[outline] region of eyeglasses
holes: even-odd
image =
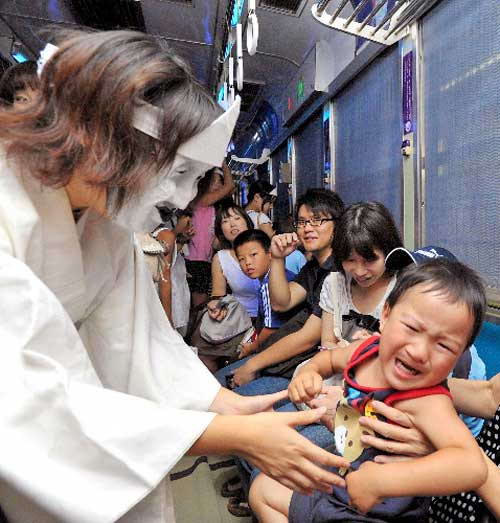
[[[305,226],[309,224],[311,227],[317,228],[321,226],[325,223],[330,221],[334,221],[334,219],[332,218],[311,218],[313,219],[305,220],[298,220],[298,221],[294,223],[295,228],[297,229],[307,227]]]

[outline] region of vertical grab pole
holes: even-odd
[[[234,80],[234,60],[232,56],[230,56],[228,61],[228,65],[229,69],[228,74],[229,92],[228,101],[229,105],[232,105],[234,101],[235,97]]]
[[[237,66],[237,72],[236,76],[237,86],[238,91],[242,91],[243,87],[243,80],[244,76],[243,69],[243,56],[242,33],[242,24],[238,23],[236,27],[236,34]]]
[[[248,54],[252,56],[256,53],[259,35],[259,27],[258,20],[257,16],[255,12],[255,0],[248,0],[248,7],[247,30],[246,34],[247,38],[247,50]]]

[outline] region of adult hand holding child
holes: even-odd
[[[222,389],[211,409],[225,415],[216,417],[213,424],[191,449],[190,454],[201,455],[208,444],[214,453],[218,452],[212,448],[218,445],[227,452],[227,439],[234,442],[234,453],[244,457],[265,473],[295,491],[307,494],[315,490],[330,492],[333,485],[345,486],[344,480],[335,474],[322,467],[349,467],[350,463],[345,459],[330,453],[318,447],[299,434],[293,427],[315,423],[327,412],[325,407],[301,412],[270,412],[274,403],[286,397],[288,393],[286,390],[271,394],[250,397],[244,397],[226,389]],[[227,434],[227,438],[220,437],[221,433]]]
[[[362,416],[359,420],[360,425],[373,431],[377,435],[362,435],[361,440],[363,444],[373,447],[384,452],[390,453],[392,455],[379,455],[374,458],[377,463],[388,463],[398,461],[403,461],[427,455],[434,452],[435,448],[424,434],[418,429],[414,425],[412,421],[407,414],[397,409],[378,401],[373,401],[371,405],[376,413],[388,421],[384,421],[374,416]]]

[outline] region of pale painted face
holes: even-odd
[[[385,386],[400,390],[406,390],[434,386],[445,380],[454,367],[465,346],[470,335],[473,324],[473,317],[464,302],[451,303],[447,296],[434,291],[428,291],[429,285],[419,284],[405,292],[393,308],[385,307],[381,317],[381,336],[378,362]]]
[[[271,255],[270,251],[266,251],[260,243],[256,241],[250,241],[238,247],[236,254],[238,261],[243,272],[249,277],[254,279],[259,278],[263,278],[269,270],[271,259]]]
[[[309,207],[303,204],[298,211],[297,222],[306,221],[313,219],[324,219],[330,221],[324,221],[320,226],[313,226],[309,223],[302,227],[297,227],[297,234],[305,250],[312,253],[322,251],[322,250],[331,246],[333,240],[334,230],[334,222],[330,220],[331,216],[315,213],[313,213]]]
[[[242,232],[248,229],[247,223],[243,217],[234,210],[235,209],[230,208],[226,217],[223,218],[221,222],[221,229],[224,236],[228,241],[232,243],[235,238]]]
[[[367,260],[355,251],[352,251],[347,259],[342,262],[342,266],[345,273],[350,275],[359,286],[366,288],[371,286],[378,281],[385,273],[385,257],[383,252],[379,249],[373,249],[376,258],[372,260]]]
[[[173,165],[168,171],[160,174],[161,178],[159,188],[163,193],[162,197],[160,201],[167,201],[170,207],[175,208],[183,209],[193,200],[196,195],[199,181],[203,176],[212,166],[183,156],[178,154],[175,158]]]
[[[135,232],[151,231],[162,222],[155,206],[160,203],[166,207],[184,209],[196,195],[198,181],[211,166],[185,157],[177,154],[171,167],[159,173],[156,178],[144,192],[141,196],[133,199],[117,213],[113,219],[117,223]]]

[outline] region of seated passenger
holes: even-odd
[[[271,210],[276,199],[276,190],[274,186],[268,182],[263,180],[257,180],[250,185],[248,193],[248,203],[245,207],[245,210],[252,221],[255,229],[258,229],[264,232],[271,238],[274,234],[272,223],[269,217]]]
[[[217,305],[216,301],[227,294],[229,288],[232,294],[245,308],[251,318],[256,318],[258,311],[258,293],[259,283],[246,275],[242,270],[237,260],[233,245],[235,238],[242,232],[253,228],[253,223],[243,209],[232,203],[225,207],[221,207],[215,217],[215,234],[222,248],[212,258],[212,299],[208,304],[209,312]],[[222,319],[223,314],[215,313],[211,316],[215,319]]]
[[[287,380],[280,378],[280,370],[272,375],[269,368],[279,363],[289,361],[296,356],[311,350],[320,341],[321,329],[321,310],[319,306],[320,291],[324,279],[334,269],[332,246],[335,224],[343,212],[343,202],[337,194],[325,189],[310,189],[298,199],[296,209],[297,233],[292,233],[274,236],[271,241],[271,267],[269,277],[269,291],[273,310],[280,312],[289,311],[300,305],[302,309],[264,342],[261,352],[250,358],[245,358],[216,372],[217,379],[225,385],[227,375],[234,375],[234,382],[241,394],[248,395],[255,394],[257,390],[280,390],[287,387]],[[285,270],[285,261],[287,256],[296,250],[300,242],[313,259],[306,263],[294,281],[288,283]],[[267,376],[252,383],[265,369]],[[293,363],[288,369],[289,378],[293,372]]]
[[[470,269],[457,261],[432,260],[421,265],[407,268],[399,278],[384,307],[381,319],[381,334],[332,351],[321,352],[302,368],[289,387],[290,398],[296,402],[311,400],[322,391],[323,379],[342,369],[344,373],[344,399],[339,402],[335,419],[335,440],[337,451],[343,455],[338,473],[345,478],[345,487],[334,486],[332,492],[315,492],[306,484],[300,493],[295,493],[262,474],[253,483],[250,493],[250,501],[261,522],[320,522],[341,521],[419,521],[426,517],[428,506],[419,496],[442,495],[479,488],[487,479],[487,468],[479,448],[469,431],[457,416],[445,381],[463,351],[472,344],[480,329],[486,305],[485,292],[479,277]],[[436,452],[420,460],[380,465],[373,462],[376,451],[361,444],[361,429],[358,423],[359,416],[370,415],[373,399],[389,404],[397,403],[399,409],[408,414],[436,448]]]
[[[441,247],[428,246],[423,247],[411,252],[405,248],[399,247],[390,252],[385,261],[386,268],[393,271],[400,270],[412,263],[418,264],[433,258],[444,258],[456,260],[456,257],[449,251]],[[485,380],[486,376],[486,370],[485,365],[480,357],[474,344],[472,344],[460,357],[450,376],[451,377],[472,380]],[[484,422],[482,417],[461,414],[462,418],[476,438],[480,432]]]
[[[336,231],[334,250],[335,264],[343,268],[338,273],[332,272],[324,281],[319,304],[323,310],[321,342],[322,348],[331,349],[347,345],[352,341],[368,336],[379,329],[378,324],[386,298],[393,289],[396,279],[396,270],[404,268],[409,262],[421,263],[432,257],[443,259],[457,260],[452,253],[442,248],[426,247],[412,253],[399,246],[399,234],[388,210],[379,203],[361,203],[350,206],[339,221]],[[485,375],[484,365],[473,344],[460,357],[450,376],[454,376],[473,380],[484,379]],[[331,444],[328,428],[332,426],[327,422],[327,427],[310,425],[311,426],[298,428],[302,435],[324,448]],[[482,426],[483,420],[477,417],[463,416],[464,421],[476,437]],[[293,405],[286,404],[278,410],[295,411]],[[366,257],[376,256],[375,260],[371,262],[358,254],[363,251]],[[341,375],[331,379],[328,384],[340,383]],[[332,395],[332,402],[339,395],[333,390],[328,392]],[[382,268],[377,267],[377,258],[382,260]],[[377,272],[384,271],[377,279]],[[366,280],[366,274],[371,274],[370,278]],[[379,295],[378,304],[374,301]],[[387,256],[384,268],[383,260]]]
[[[258,318],[261,329],[255,339],[241,345],[239,357],[241,358],[258,351],[261,344],[288,319],[286,314],[276,312],[272,310],[269,295],[269,273],[271,261],[270,246],[270,239],[263,231],[252,229],[243,232],[236,237],[233,246],[242,271],[250,278],[258,280],[260,285],[258,296]],[[296,275],[286,269],[286,276],[289,281],[293,280]]]
[[[222,322],[226,316],[226,309],[221,306],[221,299],[227,294],[229,289],[251,318],[255,321],[258,313],[258,299],[259,285],[258,281],[248,277],[241,269],[236,257],[233,247],[233,240],[242,232],[253,228],[253,224],[243,209],[235,204],[230,204],[229,206],[220,208],[217,212],[215,220],[215,234],[223,248],[214,255],[212,262],[212,296],[207,305],[208,314],[214,320]],[[212,372],[217,371],[217,358],[231,356],[236,353],[240,339],[235,339],[228,352],[228,346],[223,344],[213,344],[202,341],[196,329],[190,342],[197,347],[199,357]]]
[[[322,347],[331,349],[348,344],[354,340],[378,331],[378,323],[386,298],[392,290],[396,280],[395,271],[387,270],[385,266],[385,257],[394,249],[403,245],[396,225],[390,212],[379,202],[356,203],[347,209],[337,224],[334,247],[334,260],[340,272],[330,272],[323,284],[320,299],[320,306],[322,310]]]

